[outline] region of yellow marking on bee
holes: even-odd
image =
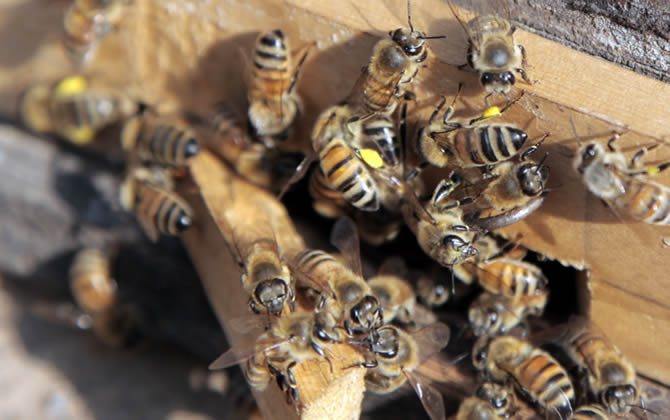
[[[374,169],[380,168],[380,167],[384,166],[384,162],[379,153],[375,150],[367,148],[359,149],[359,154],[364,162],[369,166]]]
[[[486,119],[495,117],[501,115],[501,111],[499,107],[497,106],[491,106],[482,113],[482,117]]]
[[[57,96],[67,96],[79,93],[83,91],[87,88],[87,82],[85,78],[81,76],[72,76],[64,79],[58,83],[54,90],[54,94]]]
[[[660,171],[658,167],[654,166],[654,167],[647,168],[646,171],[648,175],[653,176],[654,176],[661,172]]]
[[[80,145],[88,144],[94,139],[95,132],[92,128],[88,127],[80,127],[73,129],[69,130],[66,134],[67,139],[73,143]]]

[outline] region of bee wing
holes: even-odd
[[[245,346],[233,347],[226,351],[209,365],[210,370],[222,369],[236,365],[245,361],[257,354],[263,353],[281,346],[291,341],[293,338],[282,338],[280,339],[260,339]]]
[[[230,251],[233,257],[238,264],[242,264],[242,255],[238,246],[236,239],[236,233],[234,229],[230,223],[227,216],[228,210],[222,214],[218,212],[214,212],[213,215],[216,223],[223,236],[224,240]]]
[[[308,274],[306,271],[302,270],[300,266],[290,259],[287,264],[292,273],[298,282],[301,282],[302,284],[317,290],[323,294],[327,294],[331,297],[335,297],[336,295],[334,291],[325,279],[316,278]]]
[[[478,31],[473,31],[469,24],[458,14],[457,10],[457,6],[450,0],[447,3],[447,4],[455,18],[460,25],[475,48],[479,48],[481,44],[481,35],[476,32]]]
[[[233,318],[229,322],[231,329],[237,332],[245,334],[255,330],[260,330],[264,329],[267,325],[267,320],[265,317],[257,316],[243,316],[245,317]]]
[[[331,232],[330,241],[339,251],[345,259],[349,268],[357,275],[362,276],[362,266],[360,254],[360,243],[356,225],[350,217],[342,216],[335,224]]]
[[[294,184],[301,180],[305,175],[313,162],[317,159],[315,154],[309,154],[302,160],[296,168],[295,172],[282,188],[277,197],[280,201],[293,184]]]
[[[412,337],[416,342],[419,350],[419,363],[427,359],[447,346],[450,336],[450,330],[448,326],[441,322],[437,322],[410,333]]]
[[[427,382],[411,371],[403,370],[404,373],[412,387],[415,391],[431,420],[441,420],[446,419],[445,408],[443,398],[441,393]]]

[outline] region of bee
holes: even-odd
[[[23,95],[19,105],[19,113],[25,125],[32,130],[42,133],[54,133],[76,144],[86,144],[92,141],[97,133],[104,128],[112,124],[123,120],[137,111],[137,104],[121,93],[110,90],[91,88],[85,78],[80,76],[71,76],[61,80],[54,85],[44,84],[38,84],[28,89]]]
[[[607,144],[607,150],[599,143],[595,141],[583,143],[575,133],[579,148],[573,162],[573,167],[580,175],[588,190],[597,197],[605,201],[608,205],[617,215],[624,214],[636,220],[655,225],[670,225],[670,188],[649,180],[649,176],[657,174],[670,166],[670,161],[659,165],[642,168],[639,160],[649,149],[642,149],[634,155],[629,164],[621,152],[615,148],[614,143],[621,135],[617,134],[610,138]]]
[[[480,167],[496,164],[510,159],[519,154],[528,137],[526,132],[512,124],[506,123],[479,123],[483,121],[504,114],[518,99],[508,104],[502,109],[495,107],[490,107],[479,116],[466,123],[452,121],[455,103],[460,96],[463,85],[459,85],[458,90],[451,104],[444,113],[441,121],[435,121],[446,103],[446,97],[442,100],[431,116],[427,125],[420,130],[417,139],[417,149],[420,156],[429,163],[437,167],[456,166],[463,168]],[[537,149],[548,135],[545,135],[531,150]]]
[[[126,343],[133,328],[132,319],[120,308],[117,282],[112,278],[110,257],[101,250],[94,248],[86,248],[79,251],[75,256],[70,268],[69,279],[70,289],[77,305],[91,318],[91,326],[97,337],[107,344],[116,347],[120,346]]]
[[[299,311],[281,316],[271,329],[262,334],[250,347],[231,348],[210,364],[209,368],[213,370],[226,368],[245,362],[245,375],[251,387],[262,391],[270,381],[273,375],[277,377],[280,384],[291,400],[299,402],[296,381],[291,369],[301,361],[323,357],[330,363],[328,346],[342,340],[336,326],[335,320],[328,312],[310,312]]]
[[[425,380],[418,372],[420,366],[425,360],[445,347],[449,341],[450,331],[446,324],[436,322],[410,334],[400,328],[390,325],[385,325],[374,332],[370,344],[370,348],[374,356],[374,360],[363,362],[364,366],[370,368],[366,375],[366,389],[378,394],[385,394],[395,391],[407,381],[412,385],[431,419],[445,419],[445,410],[442,395]]]
[[[467,62],[470,68],[480,75],[480,83],[488,93],[486,100],[493,94],[502,94],[510,101],[508,93],[516,81],[515,72],[519,73],[527,84],[534,84],[525,71],[527,64],[526,51],[523,46],[515,42],[514,35],[516,28],[512,25],[509,11],[506,7],[507,19],[494,15],[479,15],[466,24],[460,18],[450,0],[448,4],[455,17],[469,38],[469,46],[467,56]]]
[[[494,383],[486,382],[479,386],[476,391],[475,395],[464,400],[461,404],[455,420],[492,420],[496,418],[510,418],[516,411],[516,398],[514,392],[509,387]]]
[[[146,233],[153,242],[157,241],[160,233],[171,235],[178,235],[193,225],[193,212],[190,206],[179,196],[173,190],[173,181],[170,175],[163,169],[138,167],[130,171],[120,188],[120,203],[125,210],[134,213]]]
[[[503,382],[512,379],[519,391],[529,396],[531,400],[545,409],[548,416],[551,412],[563,418],[572,413],[571,401],[575,399],[575,392],[567,372],[550,354],[532,345],[528,342],[512,336],[501,336],[489,341],[488,337],[481,337],[475,344],[473,351],[473,364],[496,382]]]
[[[369,333],[383,324],[383,308],[367,282],[363,279],[360,257],[360,246],[356,228],[352,220],[346,217],[342,217],[336,223],[331,234],[331,241],[342,254],[346,264],[340,262],[332,256],[320,250],[304,250],[297,254],[295,258],[294,273],[301,279],[305,278],[321,290],[326,291],[331,299],[324,299],[319,306],[324,306],[324,310],[330,313],[338,320],[344,320],[345,331],[351,336]]]
[[[123,149],[140,160],[175,167],[181,167],[187,165],[187,160],[198,154],[200,150],[200,143],[195,132],[187,125],[181,122],[175,122],[150,113],[145,113],[128,119],[124,125],[121,136],[121,141]]]
[[[274,29],[259,36],[255,44],[253,58],[253,64],[248,92],[249,107],[248,112],[248,119],[256,134],[263,139],[264,143],[270,147],[274,147],[274,142],[283,140],[289,136],[287,131],[300,113],[302,108],[302,102],[294,90],[300,70],[309,52],[308,47],[298,60],[297,65],[292,62],[288,39],[280,29]]]
[[[610,418],[606,411],[602,406],[595,404],[591,404],[589,405],[581,406],[576,409],[572,415],[568,420],[610,420]]]
[[[66,10],[63,22],[64,31],[63,46],[70,57],[77,63],[83,63],[91,59],[99,41],[106,35],[114,29],[121,20],[124,8],[124,2],[117,0],[74,0]]]
[[[548,281],[540,268],[535,265],[512,258],[506,257],[498,257],[482,263],[477,263],[477,278],[481,287],[492,294],[497,295],[502,295],[511,298],[514,302],[518,302],[524,297],[532,297],[542,293],[542,290],[546,288]]]
[[[410,1],[408,0],[408,28],[399,28],[389,33],[390,39],[379,40],[375,45],[369,63],[363,68],[362,72],[346,102],[354,107],[356,115],[378,114],[390,116],[397,106],[398,99],[406,94],[406,87],[412,83],[429,54],[429,49],[425,42],[429,39],[442,37],[428,37],[423,33],[415,30],[411,22],[411,16]]]
[[[496,295],[487,292],[483,292],[470,306],[468,315],[471,326],[475,335],[480,336],[484,335],[493,336],[506,334],[522,322],[528,315],[539,316],[543,313],[548,299],[548,290],[544,289],[533,295],[522,296],[518,301],[506,296]]]
[[[588,382],[589,389],[606,408],[618,416],[626,416],[636,404],[639,398],[639,389],[636,383],[636,372],[631,362],[625,358],[614,344],[593,324],[584,318],[574,317],[571,321],[561,341],[569,357],[583,369]]]
[[[403,207],[403,215],[408,226],[416,236],[417,240],[423,251],[440,264],[447,267],[452,267],[462,263],[468,259],[476,256],[479,252],[473,245],[477,232],[463,222],[463,213],[459,206],[469,201],[464,200],[452,202],[447,205],[439,205],[454,189],[457,183],[444,179],[437,185],[429,202],[425,207],[418,203],[407,202]]]

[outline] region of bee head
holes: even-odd
[[[515,83],[516,80],[514,74],[510,71],[506,71],[504,72],[484,72],[480,79],[482,86],[486,88],[490,92],[502,93],[503,92],[508,92]]]
[[[389,33],[389,34],[393,42],[399,46],[407,56],[413,57],[422,53],[425,42],[425,38],[424,34],[418,31],[415,31],[409,28],[399,28]]]
[[[534,197],[540,195],[544,190],[545,183],[548,177],[548,167],[541,165],[543,164],[537,165],[529,163],[525,163],[520,166],[517,172],[517,178],[520,184],[523,193],[528,196]]]
[[[269,313],[281,313],[288,296],[288,288],[286,283],[283,278],[276,277],[272,279],[264,281],[257,286],[254,293],[256,298]]]
[[[399,349],[399,342],[400,338],[396,328],[385,327],[377,330],[372,333],[371,349],[377,355],[387,359],[391,359],[397,356]]]
[[[376,297],[370,295],[366,295],[355,305],[351,308],[350,313],[351,319],[357,324],[366,329],[373,329],[383,322],[383,315],[382,310]]]

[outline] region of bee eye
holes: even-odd
[[[481,84],[484,85],[491,84],[496,78],[494,74],[492,73],[487,73],[489,72],[485,73],[481,76]]]
[[[490,323],[495,323],[498,319],[498,315],[496,311],[490,310],[488,314],[489,320],[492,322]]]
[[[505,73],[501,73],[500,76],[499,76],[502,81],[507,84],[514,84],[515,82],[515,77],[513,73],[511,72],[503,72]]]
[[[443,240],[443,245],[446,247],[451,247],[455,249],[459,249],[465,245],[465,243],[459,236],[453,235],[447,235]]]
[[[495,404],[496,408],[501,408],[507,405],[507,401],[506,398],[501,399],[497,400],[496,399]]]

